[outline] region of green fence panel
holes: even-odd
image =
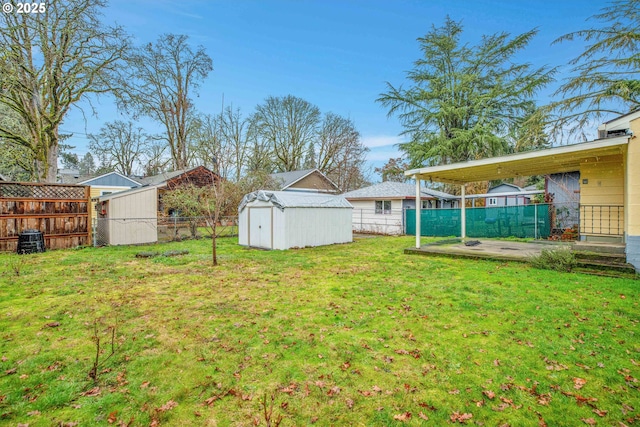
[[[532,238],[548,238],[551,231],[549,204],[532,204],[531,205],[473,208],[466,208],[466,236],[474,238],[504,238],[509,237]],[[438,237],[455,236],[460,236],[460,209],[423,209],[421,213],[421,235]],[[406,235],[415,235],[415,209],[408,209],[406,213]]]
[[[460,209],[423,209],[421,212],[421,236],[443,237],[452,236],[460,236],[461,225]],[[411,235],[415,235],[416,226],[415,217],[415,209],[406,209],[406,234]]]

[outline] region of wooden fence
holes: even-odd
[[[0,182],[0,251],[17,251],[18,235],[24,230],[35,229],[43,231],[46,249],[58,249],[89,245],[91,241],[90,235],[91,231],[89,214],[90,194],[90,187],[74,185],[30,183]]]

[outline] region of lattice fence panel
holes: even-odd
[[[53,185],[48,185],[24,183],[8,183],[0,182],[0,197],[5,198],[22,198],[45,199],[83,199],[86,197],[85,192],[85,187],[79,186]]]

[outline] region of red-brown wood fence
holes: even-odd
[[[18,235],[24,230],[35,229],[43,231],[46,248],[51,249],[69,248],[91,244],[91,223],[89,215],[90,187],[75,185],[32,183],[0,182],[0,251],[17,251]]]

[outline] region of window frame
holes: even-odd
[[[376,215],[388,215],[392,213],[392,205],[391,200],[375,200],[374,203],[374,211]]]

